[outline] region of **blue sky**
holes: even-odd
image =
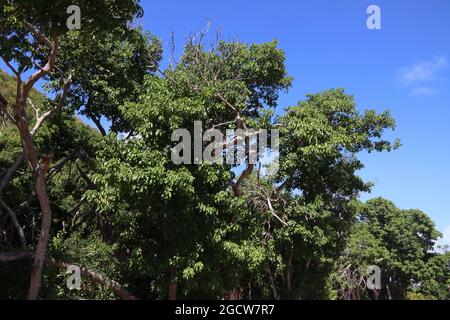
[[[152,1],[142,0],[145,12],[143,22],[144,28],[161,38],[168,50],[171,32],[175,33],[176,53],[180,52],[186,38],[204,27],[209,18],[212,31],[220,27],[224,40],[236,38],[244,42],[259,43],[278,39],[279,45],[286,53],[288,72],[295,78],[292,89],[279,100],[280,108],[295,104],[304,98],[305,94],[319,92],[331,88],[342,87],[355,97],[359,109],[373,108],[379,111],[390,109],[398,125],[396,131],[387,135],[402,139],[403,148],[391,153],[360,155],[367,167],[359,173],[364,179],[376,182],[372,194],[363,195],[363,200],[377,196],[388,198],[402,208],[418,208],[430,215],[441,231],[445,231],[450,244],[450,197],[448,185],[450,178],[450,45],[449,37],[450,25],[450,0],[390,1],[341,0],[337,1],[325,0],[268,1],[264,0],[193,1]],[[371,3],[381,7],[382,30],[369,30],[366,26],[367,15],[366,10]],[[169,55],[166,49],[165,63]]]

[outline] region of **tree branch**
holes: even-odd
[[[25,22],[25,24],[30,32],[31,32],[36,39],[38,41],[43,43],[49,47],[50,48],[54,47],[53,46],[53,45],[49,39],[38,30],[34,28],[35,27],[30,24],[31,23]]]
[[[92,270],[85,267],[79,266],[81,274],[96,283],[105,285],[113,291],[120,298],[124,300],[136,300],[138,299],[128,291],[120,284],[116,281],[108,278],[95,271]],[[46,264],[52,266],[64,269],[66,269],[70,266],[75,265],[70,263],[58,261],[52,258],[47,258],[45,261]]]
[[[49,179],[55,174],[59,172],[65,165],[68,161],[75,159],[78,157],[82,149],[79,147],[77,147],[66,157],[62,159],[56,164],[49,169],[47,179]]]
[[[272,206],[270,198],[267,198],[267,202],[269,209],[274,217],[278,219],[284,226],[288,226],[288,224],[279,217],[275,212],[275,211]]]
[[[248,163],[246,168],[242,173],[240,177],[238,178],[237,182],[232,184],[232,187],[234,192],[236,196],[241,196],[243,193],[241,189],[241,184],[251,173],[255,165]]]
[[[106,131],[102,125],[100,120],[98,116],[94,115],[91,111],[87,112],[87,113],[89,117],[94,123],[97,127],[102,136],[106,136],[107,135]]]
[[[88,278],[96,283],[105,285],[109,288],[123,300],[134,300],[138,299],[134,296],[120,284],[116,281],[108,278],[104,276],[99,273],[88,268],[69,263],[56,260],[53,258],[49,257],[45,259],[45,264],[51,266],[66,269],[70,266],[78,266],[82,275]],[[25,259],[31,259],[35,256],[33,253],[25,250],[16,250],[8,252],[0,253],[0,262],[7,262],[20,260]]]
[[[78,164],[77,162],[76,164],[77,168],[82,178],[85,180],[89,187],[90,188],[95,190],[99,188],[97,186],[89,177],[81,168]]]
[[[72,69],[73,68],[69,67],[67,80],[66,78],[65,82],[64,80],[63,91],[60,97],[58,104],[50,110],[45,113],[41,116],[37,118],[36,122],[33,129],[31,130],[31,134],[33,137],[37,130],[42,124],[45,120],[49,118],[55,111],[58,111],[63,108],[67,94],[69,90],[72,79],[73,74],[72,73]]]
[[[4,190],[14,174],[17,170],[25,158],[24,155],[23,151],[21,154],[16,160],[11,167],[8,168],[3,176],[1,181],[0,184],[0,195],[2,194],[3,190]]]
[[[53,43],[50,43],[51,51],[48,60],[46,64],[43,68],[41,68],[31,75],[24,84],[22,88],[22,97],[26,97],[31,89],[37,81],[47,74],[54,68],[56,60],[57,53],[59,48],[59,39],[55,38]],[[40,34],[37,30],[38,34]],[[49,41],[46,37],[47,41]]]
[[[11,251],[0,253],[0,262],[8,262],[20,260],[24,259],[28,259],[32,257],[32,253],[28,251],[22,250],[15,250]]]
[[[218,93],[215,95],[231,109],[235,112],[238,113],[237,109],[226,99],[219,93]]]

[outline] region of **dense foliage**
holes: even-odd
[[[19,74],[45,63],[48,53],[30,30],[38,30],[58,45],[54,68],[43,76],[48,97],[33,89],[29,93],[22,113],[18,114],[17,79],[0,70],[1,115],[0,121],[0,180],[6,184],[0,187],[0,298],[26,298],[32,268],[29,253],[36,250],[41,229],[42,203],[37,199],[34,182],[38,178],[22,159],[10,178],[6,179],[9,170],[22,154],[25,143],[18,119],[23,113],[31,127],[39,121],[39,111],[50,110],[56,101],[64,101],[64,107],[51,114],[32,137],[33,145],[42,160],[51,159],[45,180],[52,213],[40,298],[66,298],[221,299],[450,299],[450,253],[444,248],[439,253],[433,249],[440,235],[430,217],[418,210],[401,210],[388,200],[376,199],[361,203],[358,199],[361,192],[370,191],[371,183],[362,180],[356,173],[365,166],[358,157],[361,152],[389,152],[400,146],[399,141],[384,140],[384,132],[395,128],[395,122],[388,112],[358,111],[354,97],[340,88],[309,95],[296,105],[286,107],[280,115],[275,112],[280,92],[288,90],[293,81],[285,67],[285,55],[276,42],[249,45],[218,40],[208,47],[203,31],[188,40],[179,62],[161,70],[162,48],[160,40],[129,22],[142,13],[136,1],[87,1],[86,28],[79,31],[65,31],[59,12],[65,12],[66,1],[55,1],[50,11],[40,11],[38,1],[32,5],[25,1],[0,1],[0,56],[15,65]],[[171,139],[173,131],[182,127],[194,135],[194,121],[201,121],[203,133],[209,129],[280,129],[280,151],[272,159],[279,163],[275,171],[260,158],[258,167],[247,160],[244,164],[212,163],[175,165],[171,158],[171,151],[177,143]],[[69,264],[81,266],[84,270],[81,290],[69,290],[66,285],[65,267]],[[369,289],[367,268],[374,265],[381,269],[381,288]],[[78,118],[81,113],[92,121],[97,129],[89,127]],[[61,81],[68,72],[70,76],[62,87]],[[236,145],[226,145],[229,150],[237,149]]]

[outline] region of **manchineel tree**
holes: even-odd
[[[449,254],[432,251],[439,233],[430,219],[419,210],[401,210],[388,200],[374,199],[362,204],[358,200],[359,193],[370,190],[371,184],[362,180],[356,173],[365,166],[357,157],[361,151],[375,152],[390,151],[398,147],[398,141],[383,140],[384,132],[396,126],[389,112],[358,111],[354,98],[341,88],[310,95],[278,116],[274,114],[279,94],[289,89],[292,81],[285,67],[285,55],[276,42],[249,45],[235,41],[229,42],[219,40],[207,45],[208,35],[203,31],[188,39],[179,62],[161,69],[162,48],[160,40],[132,23],[133,17],[143,15],[136,1],[85,1],[79,4],[82,12],[82,30],[67,31],[65,10],[72,1],[57,1],[42,7],[42,1],[4,1],[0,2],[0,54],[15,78],[0,72],[1,121],[0,126],[0,298],[47,298],[198,299],[449,299]],[[252,164],[250,150],[245,150],[245,164],[208,163],[175,165],[171,159],[171,151],[178,142],[171,140],[173,131],[182,127],[194,135],[194,121],[201,121],[203,133],[209,129],[279,129],[280,145],[277,170]],[[80,265],[83,279],[80,292],[67,290],[65,270],[71,264]],[[368,290],[366,269],[370,264],[381,267],[383,287],[379,290]],[[44,96],[32,88],[38,79],[44,80],[50,97]],[[73,112],[84,115],[95,123],[96,131],[79,121]],[[228,143],[227,152],[239,149],[235,143]],[[35,71],[29,79],[21,81],[27,71]]]
[[[400,210],[390,201],[381,198],[377,198],[358,205],[357,221],[352,227],[351,233],[345,249],[339,261],[335,276],[342,298],[351,299],[357,298],[386,299],[404,299],[412,292],[428,292],[432,291],[434,276],[439,277],[443,280],[440,285],[444,295],[436,292],[435,297],[441,299],[448,298],[448,285],[449,265],[441,262],[448,260],[448,255],[438,253],[433,250],[434,244],[440,233],[435,230],[435,226],[428,216],[418,210]],[[370,264],[380,266],[382,288],[375,290],[368,290],[366,286],[357,285],[367,277],[367,268]],[[431,278],[430,270],[440,264]]]

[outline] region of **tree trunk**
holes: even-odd
[[[177,296],[177,282],[173,282],[169,284],[168,295],[168,300],[176,300]]]
[[[120,284],[118,282],[108,278],[93,270],[80,266],[69,263],[56,260],[52,258],[45,258],[45,264],[62,269],[66,269],[70,266],[79,266],[81,275],[86,277],[98,284],[106,285],[109,288],[121,299],[126,300],[134,300],[138,299],[128,291]],[[24,250],[19,251],[15,251],[0,253],[0,262],[8,262],[20,260],[25,259],[29,259],[34,257],[34,253]]]
[[[46,174],[51,161],[51,157],[47,157],[41,164],[36,150],[34,146],[32,135],[29,129],[28,123],[25,112],[26,100],[29,90],[26,90],[25,85],[22,85],[17,95],[15,109],[15,114],[18,127],[25,156],[29,164],[30,168],[35,180],[35,190],[39,201],[42,216],[41,229],[34,259],[31,275],[28,295],[28,299],[33,300],[37,299],[41,285],[41,278],[45,257],[52,217],[52,213],[46,189]]]
[[[389,301],[390,300],[392,300],[391,290],[390,289],[388,283],[386,286],[386,289]]]
[[[176,273],[175,269],[172,268],[170,271],[170,281],[168,289],[168,300],[176,300],[177,296],[177,288]]]
[[[233,289],[226,294],[224,298],[226,300],[241,300],[242,298],[242,293],[243,289],[239,288],[241,289]]]
[[[127,300],[136,300],[137,298],[124,288],[121,284],[102,275],[92,270],[88,269],[84,267],[80,267],[81,275],[85,276],[95,282],[95,283],[105,285],[113,291],[120,299]],[[51,258],[45,259],[45,263],[51,266],[54,266],[59,268],[66,269],[70,266],[72,266],[72,264],[64,262],[57,261]]]

